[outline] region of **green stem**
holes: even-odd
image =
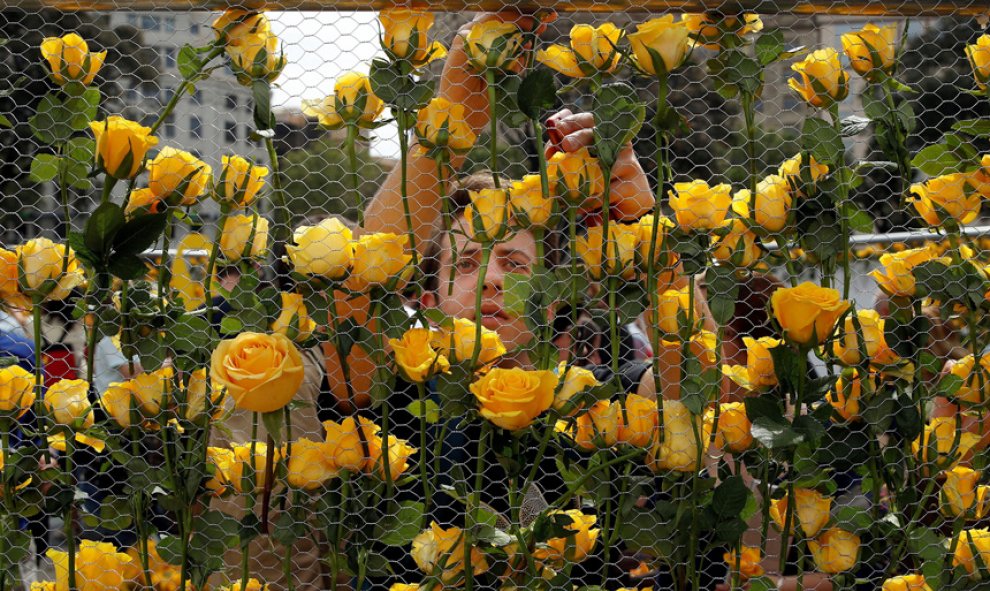
[[[170,283],[169,262],[170,258],[169,249],[174,220],[174,216],[171,210],[166,208],[165,214],[166,216],[165,226],[163,234],[163,243],[158,272],[157,285],[158,311],[161,317],[165,318],[167,313],[166,306],[166,276],[169,276],[169,285]],[[165,335],[163,331],[158,331],[158,337],[159,347],[164,349],[165,345]]]
[[[250,454],[249,460],[242,469],[241,484],[243,486],[244,475],[243,471],[248,470],[251,486],[250,491],[245,491],[244,508],[245,516],[254,512],[255,499],[255,491],[257,487],[256,451],[259,421],[259,413],[252,412],[252,430],[249,450]],[[242,547],[240,591],[246,591],[249,577],[250,539],[241,542]]]
[[[144,524],[145,509],[142,490],[135,490],[135,511],[134,520],[142,572],[146,587],[149,591],[153,589],[149,557],[148,539]],[[129,430],[131,447],[131,453],[134,458],[139,458],[141,455],[139,440],[140,436],[140,428],[132,426]]]
[[[760,484],[761,502],[761,516],[760,556],[765,556],[769,530],[770,519],[770,507],[771,503],[770,494],[770,462],[769,451],[761,447],[762,467]]]
[[[482,245],[482,258],[476,287],[475,300],[475,341],[471,359],[470,368],[475,368],[481,352],[482,344],[482,315],[481,308],[483,295],[488,268],[494,243],[490,241],[485,241]]]
[[[577,264],[578,259],[578,255],[576,251],[577,237],[577,206],[569,203],[567,206],[569,241],[570,269],[570,301],[571,323],[570,328],[572,344],[572,350],[575,346],[579,313],[578,309],[579,293],[581,289]]]
[[[416,383],[418,394],[420,407],[419,418],[419,429],[420,457],[419,461],[420,471],[420,476],[423,493],[424,514],[429,514],[432,496],[430,483],[428,478],[429,468],[426,456],[426,450],[428,449],[427,430],[426,403],[428,399],[424,382],[420,381]]]
[[[192,80],[198,76],[209,62],[224,52],[225,46],[221,43],[212,48],[195,69],[181,83],[152,126],[149,135],[153,135],[172,112],[184,93],[193,87]]]
[[[849,248],[850,232],[849,217],[846,211],[848,202],[848,183],[844,180],[845,172],[844,151],[841,160],[835,163],[837,175],[839,182],[837,186],[839,195],[838,213],[840,220],[840,226],[842,245],[840,252],[842,257],[843,281],[843,299],[850,299],[851,278]],[[839,117],[837,104],[829,110],[836,133],[841,134],[841,121]]]
[[[347,129],[347,134],[345,142],[345,150],[348,160],[348,170],[349,186],[354,195],[357,211],[358,226],[364,227],[364,212],[363,201],[360,191],[360,184],[358,172],[358,164],[356,150],[356,143],[361,131],[356,124],[348,124]]]
[[[415,233],[412,220],[408,196],[408,154],[409,150],[407,132],[405,124],[408,113],[396,109],[396,119],[398,130],[398,136],[400,148],[400,193],[412,257],[412,267],[418,271],[420,267]],[[443,178],[437,178],[442,190]],[[445,200],[441,195],[441,201]]]
[[[211,246],[211,250],[207,265],[204,289],[206,312],[206,319],[212,330],[214,313],[213,296],[212,292],[217,260],[220,252],[220,245],[222,233],[227,219],[230,213],[230,206],[226,204],[221,204],[219,216],[217,222],[217,231],[216,236]],[[209,384],[210,380],[208,380],[208,395],[209,393]]]
[[[659,76],[655,126],[655,133],[657,172],[655,201],[646,269],[647,275],[647,292],[650,302],[650,307],[654,316],[653,321],[648,323],[648,331],[652,352],[652,369],[655,393],[658,409],[658,424],[662,426],[664,417],[660,359],[659,309],[658,274],[656,252],[659,239],[662,214],[662,202],[664,186],[672,176],[668,170],[667,153],[667,137],[663,128],[667,106],[667,99],[669,84],[666,76]]]
[[[265,144],[271,168],[272,192],[274,210],[275,226],[274,237],[276,245],[283,245],[290,238],[289,211],[287,207],[283,188],[278,156],[275,150],[274,141],[271,137],[266,137]]]
[[[375,348],[374,357],[376,361],[375,382],[372,387],[373,392],[386,387],[386,379],[387,365],[383,333],[385,320],[382,314],[383,303],[380,297],[373,297],[371,316],[375,323],[373,334],[375,341]],[[393,479],[391,473],[391,467],[389,459],[390,404],[385,400],[381,407],[382,411],[382,421],[381,436],[382,442],[381,463],[386,486],[385,499],[390,500],[393,495]],[[363,433],[362,429],[358,430]]]
[[[64,522],[64,533],[66,540],[66,548],[68,560],[68,591],[77,591],[76,554],[76,548],[74,528],[74,512],[75,504],[74,500],[70,500],[66,505],[63,516]],[[73,474],[74,433],[66,430],[65,437],[64,473],[67,482],[75,491],[75,485]]]
[[[500,190],[501,186],[498,170],[497,137],[497,118],[495,115],[497,100],[494,74],[494,70],[488,68],[485,72],[489,105],[489,118],[490,126],[489,130],[490,138],[490,153],[489,164],[495,188]]]
[[[574,482],[562,496],[550,504],[551,508],[561,509],[567,506],[574,497],[587,481],[602,471],[612,466],[626,462],[642,454],[644,450],[636,448],[626,453],[611,459],[585,471],[579,479]]]
[[[456,267],[458,258],[457,243],[452,232],[452,214],[450,210],[450,204],[446,194],[446,177],[447,167],[444,157],[437,158],[437,171],[439,198],[441,205],[444,234],[448,239],[451,250],[451,262],[447,285],[447,293],[448,297],[452,295],[454,278],[456,274]]]
[[[491,426],[486,422],[482,424],[478,442],[476,462],[474,489],[468,497],[467,514],[465,520],[466,527],[464,545],[464,556],[465,590],[470,591],[474,588],[474,575],[471,554],[475,541],[475,530],[479,522],[478,510],[481,504],[480,497],[483,484],[484,462],[486,451],[486,443],[491,431]]]
[[[756,129],[755,120],[755,113],[753,97],[745,93],[741,93],[740,100],[742,105],[745,123],[748,172],[748,187],[751,191],[750,210],[755,217],[753,206],[754,202],[755,204],[758,173],[757,168],[758,163],[756,153],[756,142],[755,133]]]
[[[357,411],[356,398],[351,378],[351,374],[347,357],[347,353],[342,349],[342,338],[340,334],[340,323],[336,300],[336,293],[332,285],[327,298],[330,323],[333,333],[334,347],[339,360],[344,380],[344,385],[347,393],[348,403],[350,408],[349,412],[353,413]]]
[[[118,180],[108,175],[105,175],[101,193],[101,205],[110,202],[110,196],[115,185]]]

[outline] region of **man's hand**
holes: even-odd
[[[620,220],[634,220],[653,210],[655,200],[647,178],[636,156],[630,142],[622,150],[612,170],[610,199],[612,218]],[[553,130],[559,141],[548,145],[546,152],[548,158],[558,151],[573,152],[593,145],[594,137],[594,119],[591,113],[573,113],[565,108],[547,119],[547,128]]]

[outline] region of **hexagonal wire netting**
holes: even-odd
[[[271,12],[206,12],[111,2],[94,12],[9,7],[0,12],[0,238],[2,471],[0,589],[296,589],[520,588],[537,589],[978,589],[990,574],[986,445],[987,248],[981,205],[987,193],[989,43],[969,5],[934,16],[860,15],[835,3],[817,14],[537,13]]]

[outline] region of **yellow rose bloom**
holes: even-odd
[[[958,445],[954,446],[957,428],[955,417],[935,417],[930,419],[929,423],[925,426],[923,435],[912,443],[913,453],[924,463],[934,463],[936,469],[949,469],[954,466],[964,457],[979,443],[980,439],[978,435],[963,430]]]
[[[829,168],[827,164],[817,162],[813,155],[809,159],[810,164],[806,167],[803,167],[803,155],[799,153],[782,163],[778,169],[778,175],[787,180],[789,185],[795,192],[795,197],[803,197],[804,195],[799,189],[806,182],[813,185],[824,176],[828,174]],[[804,176],[807,178],[802,178],[802,169],[808,171]]]
[[[750,267],[759,261],[763,252],[761,248],[757,243],[757,237],[741,219],[735,218],[723,221],[722,231],[727,231],[724,235],[715,235],[713,239],[714,249],[711,256],[716,260],[743,268]]]
[[[465,233],[470,239],[479,242],[494,242],[504,239],[508,231],[508,219],[509,215],[508,200],[508,192],[504,189],[482,189],[478,191],[468,191],[471,202],[464,211]]]
[[[943,472],[945,480],[941,490],[941,507],[943,514],[951,518],[965,517],[969,516],[970,511],[976,507],[977,499],[977,489],[982,473],[967,467],[957,466]]]
[[[893,577],[886,580],[882,583],[881,591],[933,591],[926,581],[924,575],[920,574],[914,574],[912,575],[905,575]]]
[[[867,80],[878,81],[877,72],[882,72],[888,74],[892,72],[895,60],[897,31],[895,25],[889,25],[880,27],[868,22],[861,31],[841,34],[841,43],[853,69]]]
[[[635,257],[639,243],[639,231],[635,225],[612,223],[609,227],[609,236],[606,246],[606,261],[604,267],[604,275],[621,277],[627,281],[636,278]],[[590,276],[594,279],[598,280],[603,278],[602,252],[603,248],[603,226],[595,226],[588,228],[586,236],[578,237],[575,249],[582,260]]]
[[[199,368],[191,373],[185,385],[186,391],[185,405],[181,413],[188,421],[199,422],[206,416],[207,408],[206,394],[207,386],[207,368]],[[223,405],[225,392],[223,388],[218,386],[212,386],[210,396],[212,413],[208,416],[216,417],[223,412]]]
[[[688,286],[678,289],[669,289],[659,294],[657,301],[658,309],[656,324],[665,338],[678,339],[681,332],[681,323],[686,322],[690,313],[691,297]],[[692,335],[700,320],[695,314],[694,321],[695,326],[691,326],[689,331]]]
[[[222,340],[213,353],[211,360],[211,377],[215,384],[226,389],[237,408],[253,412],[269,412],[281,409],[292,400],[303,382],[303,366],[301,354],[291,340],[280,334],[243,333],[232,339]]]
[[[744,344],[747,348],[747,371],[749,379],[755,388],[769,387],[776,385],[778,381],[774,368],[773,359],[770,349],[774,348],[782,344],[782,340],[771,337],[761,337],[757,339],[750,337],[743,337]]]
[[[618,401],[599,400],[590,406],[588,411],[577,416],[574,421],[573,428],[569,428],[566,421],[558,421],[555,426],[556,430],[564,433],[573,439],[574,443],[581,449],[588,451],[594,450],[598,447],[607,448],[617,445],[619,441],[620,425],[622,408]]]
[[[217,587],[215,591],[241,591],[242,587],[246,591],[270,591],[270,587],[267,583],[263,584],[257,579],[253,577],[250,577],[245,585],[242,578],[237,580],[225,586],[223,585]]]
[[[793,201],[791,196],[789,183],[783,176],[775,175],[769,175],[757,183],[755,200],[751,200],[751,191],[743,189],[737,192],[733,199],[732,208],[740,217],[748,219],[768,233],[780,233],[787,225],[789,212]],[[750,212],[750,206],[752,201],[754,211]]]
[[[248,160],[238,155],[225,155],[221,156],[222,166],[221,173],[217,181],[214,196],[218,202],[233,208],[243,208],[254,202],[259,192],[265,185],[264,177],[268,176],[270,169],[260,166],[255,166]]]
[[[368,456],[361,441],[368,442],[377,437],[378,427],[363,417],[346,417],[339,423],[332,421],[324,421],[323,426],[326,434],[325,441],[327,447],[325,451],[331,464],[339,470],[347,470],[353,472],[364,471],[368,463]]]
[[[969,183],[970,175],[963,173],[953,173],[929,179],[925,182],[911,185],[912,203],[919,214],[929,226],[939,226],[951,220],[958,224],[967,224],[975,220],[980,212],[982,200],[980,194],[972,189]]]
[[[277,36],[268,32],[264,33],[244,35],[235,45],[227,44],[226,51],[230,59],[232,68],[239,83],[249,87],[254,81],[264,81],[271,83],[277,79],[288,62],[280,49],[280,42]]]
[[[464,154],[474,146],[477,137],[467,121],[464,105],[450,102],[446,99],[441,97],[435,97],[422,109],[418,112],[415,132],[421,146],[432,153],[437,150],[449,150],[456,154]]]
[[[725,47],[732,47],[738,45],[742,37],[748,34],[761,31],[763,27],[763,23],[759,15],[751,13],[736,15],[725,15],[714,13],[686,13],[681,15],[681,20],[690,32],[694,45],[715,50]]]
[[[442,528],[433,521],[429,528],[423,531],[413,539],[410,553],[413,559],[422,572],[428,575],[439,576],[444,586],[456,586],[463,583],[465,564],[465,534],[459,527]],[[480,549],[471,546],[470,553],[471,568],[474,575],[479,575],[487,571],[489,567],[484,554]]]
[[[825,496],[813,489],[803,488],[795,488],[794,493],[796,504],[791,517],[792,528],[795,523],[799,524],[806,537],[814,539],[829,521],[832,501],[831,497]],[[789,497],[785,497],[771,501],[770,515],[782,532],[785,528],[789,501]]]
[[[167,393],[171,391],[172,381],[174,373],[173,367],[164,367],[156,371],[143,373],[136,376],[130,382],[137,409],[147,418],[151,419],[156,418]]]
[[[567,76],[574,78],[585,78],[601,73],[612,73],[618,65],[621,56],[617,48],[624,34],[623,30],[609,22],[597,27],[587,24],[575,24],[570,31],[570,47],[554,44],[538,51],[536,57],[537,61]]]
[[[754,577],[758,577],[764,575],[764,570],[761,565],[761,557],[759,547],[742,546],[738,552],[727,552],[723,554],[723,559],[728,566],[731,573],[738,572],[740,577],[744,581]]]
[[[150,213],[160,213],[162,200],[151,188],[141,188],[133,190],[129,193],[127,202],[125,208],[125,213],[129,218],[137,211],[146,207]]]
[[[653,261],[655,271],[662,267],[673,266],[677,260],[677,253],[670,252],[665,242],[670,229],[675,227],[674,222],[665,216],[660,216],[657,231]],[[640,265],[644,272],[649,272],[648,266],[650,259],[650,247],[653,236],[654,217],[651,213],[639,219],[637,223],[639,238],[638,256],[640,257]]]
[[[803,282],[796,287],[778,289],[771,295],[771,307],[785,337],[795,343],[805,346],[821,344],[833,333],[836,321],[849,307],[849,302],[841,299],[840,293],[836,290],[818,286],[810,282]]]
[[[248,492],[260,492],[264,488],[266,480],[267,453],[268,449],[265,443],[256,440],[254,444],[254,454],[252,460],[252,443],[248,442],[241,444],[236,443],[231,445],[233,456],[227,475],[230,484],[236,492],[242,494]],[[273,462],[277,462],[281,456],[280,451],[276,449],[273,456]],[[249,479],[250,471],[247,466],[254,466],[253,479]]]
[[[212,180],[212,168],[190,153],[166,145],[147,166],[149,173],[148,187],[156,197],[173,205],[189,206],[195,204],[204,193]]]
[[[432,334],[434,348],[440,352],[453,362],[460,362],[472,360],[477,336],[477,325],[474,321],[462,318],[453,319],[453,326],[449,328],[444,328]],[[490,364],[506,353],[506,349],[497,332],[482,326],[481,331],[481,345],[477,363],[479,367]]]
[[[858,370],[852,369],[848,378],[842,374],[837,380],[833,388],[827,392],[826,399],[829,403],[845,421],[853,422],[860,420],[860,401],[862,397],[862,381],[859,376]]]
[[[23,283],[20,287],[20,291],[26,297],[60,301],[66,299],[74,289],[85,282],[84,271],[72,248],[39,236],[15,248],[16,266],[19,275],[23,272]]]
[[[657,401],[635,394],[628,394],[625,399],[624,413],[620,411],[619,422],[618,442],[640,447],[647,447],[654,441],[659,421],[659,414]]]
[[[447,52],[443,45],[436,41],[429,43],[428,34],[434,23],[434,13],[418,11],[402,8],[390,8],[380,11],[379,16],[383,29],[382,46],[391,60],[408,62],[413,68],[418,69],[437,59],[441,59],[447,57]]]
[[[23,416],[31,409],[36,399],[35,389],[35,376],[18,365],[12,365],[0,368],[0,411],[3,417],[17,419]]]
[[[320,101],[303,101],[302,109],[305,114],[316,117],[321,125],[330,129],[339,129],[348,124],[367,129],[373,128],[376,121],[384,109],[384,103],[372,90],[369,77],[364,73],[352,71],[343,74],[335,80],[334,94]]]
[[[846,316],[843,328],[833,342],[833,353],[843,364],[852,366],[860,364],[862,360],[858,335],[861,331],[863,339],[862,350],[871,363],[884,365],[896,362],[899,358],[895,352],[887,345],[885,337],[884,320],[877,311],[870,309],[856,311],[855,316],[851,314]],[[857,320],[859,325],[859,333],[856,328]]]
[[[45,37],[40,46],[41,55],[48,63],[51,69],[53,80],[58,84],[63,86],[69,82],[78,82],[85,86],[89,86],[105,62],[107,52],[90,52],[86,41],[76,33],[70,33],[62,37]]]
[[[235,459],[233,450],[226,448],[212,447],[208,447],[206,455],[206,464],[208,468],[212,470],[212,477],[207,480],[203,485],[217,495],[221,495],[229,490],[232,485],[230,478],[232,468]]]
[[[695,231],[708,231],[720,227],[724,221],[732,201],[731,186],[727,184],[721,184],[710,187],[707,182],[700,180],[694,180],[690,182],[674,183],[673,190],[669,192],[669,204],[675,213],[675,217],[680,228],[686,232]]]
[[[963,384],[955,394],[954,398],[972,405],[981,405],[990,400],[990,356],[981,354],[979,366],[977,369],[974,355],[968,355],[954,363],[948,372],[963,379]],[[979,387],[982,382],[982,389]]]
[[[914,267],[924,262],[936,259],[938,254],[929,245],[919,248],[903,250],[899,252],[885,253],[880,256],[879,263],[884,268],[872,270],[869,274],[875,280],[882,291],[887,294],[894,297],[913,297],[916,293],[916,280],[912,273]],[[946,257],[945,263],[951,262]]]
[[[319,276],[332,280],[339,279],[346,275],[350,269],[353,257],[352,231],[337,217],[331,216],[312,226],[301,226],[295,230],[293,237],[294,244],[286,244],[286,249],[295,271],[302,274]]]
[[[549,198],[544,198],[542,191],[541,177],[537,174],[524,175],[521,180],[513,182],[509,189],[509,200],[512,212],[512,225],[522,228],[539,227],[545,227],[548,223],[553,212],[554,202],[552,198],[555,190],[553,186],[549,186]]]
[[[578,509],[564,511],[554,510],[547,515],[566,515],[571,519],[571,523],[563,526],[567,530],[577,533],[563,538],[550,538],[542,544],[538,544],[532,556],[539,561],[556,565],[562,565],[566,562],[579,563],[585,560],[594,549],[600,532],[599,528],[593,528],[597,520],[595,515],[586,515]]]
[[[565,370],[566,362],[561,362],[557,369],[558,376],[563,374],[552,405],[555,410],[561,411],[568,407],[571,400],[575,397],[589,389],[598,386],[599,382],[592,372],[586,369],[573,365]],[[574,408],[571,412],[576,412],[580,408]]]
[[[484,72],[488,70],[509,70],[513,68],[522,48],[523,40],[522,32],[515,23],[496,20],[474,23],[464,39],[464,50],[467,55],[469,64],[478,72]]]
[[[286,292],[280,292],[281,298],[281,306],[279,315],[268,329],[272,332],[283,335],[295,342],[302,343],[308,340],[313,334],[317,327],[316,322],[310,317],[301,294]]]
[[[859,550],[861,543],[859,536],[839,528],[831,528],[823,533],[816,539],[808,540],[808,547],[814,559],[819,571],[829,574],[835,574],[853,569],[858,561]]]
[[[395,583],[390,586],[389,591],[419,591],[421,586],[418,584],[411,584]]]
[[[734,453],[742,452],[750,448],[754,440],[751,431],[752,425],[746,413],[745,406],[742,402],[733,402],[731,403],[721,403],[716,436],[716,444]]]
[[[578,150],[571,152],[556,152],[548,162],[548,174],[551,180],[551,184],[556,187],[558,195],[564,198],[568,203],[581,207],[588,208],[600,203],[599,199],[604,190],[604,176],[597,158],[591,155],[587,147],[583,147]]]
[[[242,257],[258,258],[264,256],[268,249],[269,223],[267,219],[256,214],[254,215],[231,215],[226,218],[220,237],[220,250],[224,257],[231,263],[239,261]]]
[[[287,479],[290,486],[304,490],[316,490],[325,484],[328,480],[337,476],[339,471],[331,462],[326,450],[327,446],[325,442],[315,442],[306,438],[300,438],[293,442],[291,448],[291,455],[288,456]],[[287,453],[288,448],[284,448],[282,453]]]
[[[19,291],[17,255],[14,251],[0,248],[0,299],[12,304],[16,300],[23,298]]]
[[[350,286],[356,291],[364,291],[372,287],[385,285],[395,278],[404,274],[413,257],[405,251],[409,235],[397,235],[389,233],[362,234],[353,244],[354,254],[352,270],[349,280]]]
[[[93,410],[88,398],[89,383],[84,380],[75,380],[63,379],[50,386],[46,392],[43,400],[45,406],[57,424],[71,427],[75,430],[84,430],[93,426],[95,420]]]
[[[131,557],[119,551],[113,544],[84,539],[77,542],[75,557],[75,568],[76,590],[81,591],[117,591],[125,587],[125,576],[131,562]],[[51,549],[45,552],[55,565],[56,589],[65,590],[69,588],[69,557],[67,552]]]
[[[557,381],[557,377],[552,371],[494,368],[471,384],[470,389],[478,401],[481,416],[503,429],[514,431],[526,428],[541,414],[552,406]]]
[[[976,43],[965,46],[965,53],[974,73],[974,77],[978,87],[982,90],[986,89],[988,79],[990,79],[990,35],[985,34],[978,38]]]
[[[690,32],[684,21],[674,22],[674,15],[664,15],[639,24],[636,31],[627,36],[633,52],[632,58],[634,66],[645,74],[656,76],[665,76],[684,63],[691,45]]]
[[[792,78],[788,80],[788,85],[806,102],[813,107],[827,109],[833,104],[844,100],[848,94],[848,74],[844,71],[838,54],[833,47],[812,51],[805,59],[791,65],[791,69],[799,74],[799,78]]]
[[[660,433],[647,455],[647,466],[654,472],[666,471],[689,472],[696,472],[703,462],[703,457],[706,452],[713,425],[710,416],[694,416],[680,400],[664,400],[663,424]]]
[[[149,149],[158,144],[159,139],[151,134],[151,129],[129,120],[113,115],[102,121],[92,121],[89,125],[95,137],[96,145],[96,166],[117,180],[127,180],[136,176],[143,167],[145,158]]]
[[[217,40],[228,45],[236,45],[244,43],[246,39],[253,35],[266,34],[270,33],[270,24],[265,14],[248,10],[231,8],[222,13],[212,24],[213,29]]]
[[[435,339],[434,332],[427,328],[414,327],[406,331],[400,339],[390,338],[388,343],[392,351],[396,362],[405,378],[414,383],[423,383],[437,374],[449,371],[449,361],[445,355],[435,350],[432,345]]]
[[[984,529],[968,529],[962,531],[955,545],[956,549],[953,558],[953,567],[962,567],[971,575],[979,575],[978,563],[974,555],[974,551],[978,553],[983,564],[990,565],[990,530]]]
[[[408,467],[408,460],[418,449],[410,446],[406,440],[400,439],[392,435],[388,435],[388,458],[389,477],[394,480],[403,474]],[[385,445],[382,437],[376,435],[368,439],[369,456],[365,471],[384,479],[386,475],[385,470]]]

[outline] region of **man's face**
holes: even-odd
[[[511,315],[504,308],[504,276],[508,273],[530,274],[536,257],[536,246],[534,236],[528,231],[519,231],[507,241],[496,244],[493,248],[484,282],[481,299],[481,321],[482,325],[497,332],[509,352],[529,343],[533,335],[522,319]],[[482,245],[471,241],[461,234],[453,234],[457,249],[457,259],[455,265],[448,236],[442,239],[439,260],[439,279],[437,293],[423,293],[422,300],[425,306],[438,308],[448,316],[475,320],[475,300],[482,259]],[[451,294],[448,293],[452,264],[455,271]]]

